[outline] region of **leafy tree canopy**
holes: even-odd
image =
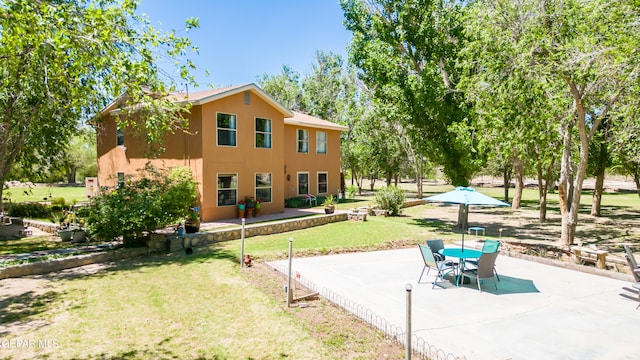
[[[138,0],[0,0],[0,181],[4,181],[15,162],[40,163],[61,152],[70,136],[76,133],[83,120],[89,119],[120,95],[121,108],[145,114],[144,121],[133,121],[134,117],[123,116],[120,125],[138,129],[151,144],[158,142],[164,132],[176,130],[184,125],[184,120],[179,116],[182,105],[172,103],[166,96],[177,82],[196,84],[189,72],[195,67],[186,54],[197,50],[187,38],[179,36],[175,31],[163,32],[151,26],[146,18],[136,15]],[[181,79],[169,80],[157,65],[161,57],[175,60]],[[186,30],[198,27],[198,19],[191,18],[186,21]]]

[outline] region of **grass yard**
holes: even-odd
[[[3,199],[10,199],[10,201],[18,203],[23,202],[34,202],[49,201],[50,197],[55,198],[64,197],[67,204],[72,204],[86,200],[86,190],[84,186],[49,186],[37,185],[39,186],[27,187],[15,187],[3,190]]]
[[[70,276],[54,274],[40,278],[7,279],[0,282],[0,335],[2,339],[46,341],[48,346],[0,349],[0,359],[28,359],[32,358],[67,359],[364,359],[376,358],[401,359],[405,356],[400,346],[387,344],[381,336],[347,315],[319,301],[306,309],[287,309],[284,305],[283,281],[272,279],[277,275],[258,276],[259,261],[286,257],[290,237],[297,256],[411,246],[428,238],[442,238],[446,241],[460,240],[460,232],[452,229],[451,216],[458,207],[430,204],[404,209],[401,217],[370,217],[367,222],[346,221],[283,234],[246,238],[245,253],[251,254],[258,262],[254,268],[240,269],[237,260],[240,255],[240,240],[224,242],[208,248],[198,248],[193,255],[187,256],[180,252],[121,261],[115,264],[104,264],[104,268],[95,273]],[[522,209],[496,208],[471,212],[469,221],[485,223],[492,236],[497,236],[497,228],[505,228],[504,239],[541,241],[557,241],[559,231],[557,194],[549,194],[550,221],[542,225],[537,223],[537,191],[526,189]],[[640,203],[636,193],[607,193],[603,200],[603,219],[581,215],[578,235],[612,251],[619,250],[619,241],[640,243],[636,228]],[[14,243],[12,248],[1,247],[3,253],[22,252],[41,246],[51,246],[40,239],[31,243]],[[372,196],[349,199],[337,205],[341,209],[363,206],[371,202]],[[450,190],[450,186],[425,187],[425,196]],[[502,188],[482,188],[483,193],[499,198],[503,196]],[[588,213],[591,197],[585,192],[581,213]]]
[[[2,296],[3,317],[0,333],[13,339],[49,340],[49,347],[2,349],[0,358],[23,359],[38,358],[65,359],[222,359],[336,359],[341,357],[332,354],[329,348],[313,338],[308,331],[276,302],[250,285],[239,273],[239,268],[226,251],[212,249],[191,256],[181,255],[160,255],[143,259],[123,261],[110,269],[88,276],[48,280],[42,293],[36,294],[29,292],[11,297]],[[21,328],[30,330],[12,332]]]
[[[433,227],[426,224],[410,215],[420,209],[407,208],[403,217],[369,217],[367,222],[346,221],[285,233],[253,237],[245,239],[245,251],[255,257],[269,259],[286,257],[288,253],[288,238],[294,238],[293,246],[297,255],[316,255],[334,252],[373,250],[421,242],[426,237],[432,235]],[[236,240],[222,243],[223,248],[239,256],[240,240]]]
[[[36,236],[32,237],[27,237],[18,239],[6,240],[0,241],[0,255],[17,254],[28,253],[41,250],[51,250],[69,247],[71,244],[58,241],[49,236]]]

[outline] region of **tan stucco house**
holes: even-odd
[[[284,212],[285,199],[304,196],[308,193],[321,196],[338,193],[340,188],[340,134],[346,127],[304,114],[293,112],[277,102],[255,84],[242,85],[190,93],[187,100],[192,104],[188,116],[190,133],[183,132],[167,135],[165,143],[166,151],[154,160],[146,158],[144,141],[128,135],[126,129],[118,129],[114,118],[119,111],[116,101],[102,111],[102,120],[97,126],[98,178],[100,186],[112,187],[127,175],[133,175],[150,160],[156,167],[186,166],[191,168],[195,179],[199,184],[201,217],[204,222],[237,217],[237,202],[250,195],[262,200],[261,214]]]

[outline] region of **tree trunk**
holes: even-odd
[[[568,188],[573,185],[569,180],[572,169],[571,158],[571,135],[572,125],[568,124],[562,128],[563,144],[563,151],[561,165],[560,177],[558,187],[559,204],[562,218],[561,227],[561,244],[570,245],[573,240],[573,235],[571,232],[571,223],[572,223],[569,203],[571,199],[567,197]]]
[[[636,187],[639,198],[640,196],[640,173],[638,172],[637,171],[634,175],[634,180]]]
[[[524,167],[523,161],[517,159],[514,164],[516,183],[515,191],[512,204],[512,209],[519,209],[521,206],[521,202],[524,184],[523,185]]]
[[[546,218],[547,203],[546,194],[546,187],[543,180],[543,173],[541,164],[538,163],[537,168],[537,179],[538,183],[539,201],[540,206],[539,213],[539,222],[541,223],[545,222]]]
[[[596,178],[592,201],[591,214],[593,216],[599,217],[601,214],[601,201],[603,192],[604,184],[605,173],[604,170],[602,172],[598,172]]]
[[[602,136],[598,138],[599,144],[596,162],[596,181],[593,195],[591,211],[591,216],[600,216],[601,212],[601,202],[603,193],[605,173],[609,158],[609,153],[607,143],[607,133],[609,121],[603,121],[603,129],[601,130]]]
[[[459,206],[458,219],[457,227],[463,230],[466,230],[468,225],[468,206],[464,205],[465,204],[460,204]]]
[[[76,182],[77,168],[76,166],[69,166],[66,171],[67,183],[72,184]]]
[[[416,174],[417,194],[417,198],[420,199],[423,197],[423,175],[424,171],[423,162],[420,160],[416,159]]]
[[[542,223],[546,222],[547,204],[547,197],[549,188],[550,188],[552,172],[553,172],[554,160],[549,165],[546,170],[546,175],[543,175],[543,170],[541,164],[538,164],[537,168],[538,178],[539,200],[540,204],[539,215],[539,222]]]
[[[391,185],[392,179],[392,175],[389,171],[386,175],[386,185],[389,186]]]
[[[577,225],[581,194],[588,163],[589,147],[590,135],[586,123],[586,115],[582,101],[577,88],[575,84],[570,83],[570,88],[574,97],[575,119],[578,126],[580,142],[579,151],[579,159],[575,178],[570,189],[571,193],[571,202],[568,213],[562,217],[562,231],[561,238],[562,244],[569,246],[574,244],[576,226]],[[566,161],[563,156],[563,173],[568,173],[566,168],[570,166],[570,162]],[[598,119],[593,120],[591,131],[592,133],[597,127],[599,122]],[[568,131],[563,135],[570,138],[572,132]],[[565,148],[564,151],[570,151],[570,148]],[[572,128],[569,125],[568,129]]]
[[[503,171],[503,176],[504,196],[504,200],[505,202],[509,202],[509,192],[511,177],[511,173],[507,167],[505,166],[504,170]]]

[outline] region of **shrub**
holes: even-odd
[[[9,208],[9,216],[27,218],[47,218],[51,215],[51,210],[49,206],[43,204],[37,203],[28,203],[12,203]]]
[[[351,198],[355,197],[358,192],[358,187],[354,185],[349,185],[346,190],[347,191],[347,195],[350,199]]]
[[[391,216],[395,216],[399,215],[405,199],[405,195],[404,191],[394,186],[389,186],[387,187],[383,187],[376,191],[375,200],[381,209],[388,211]]]
[[[52,199],[51,200],[51,210],[56,211],[60,211],[66,208],[67,206],[66,201],[64,197],[57,197]]]
[[[190,169],[182,167],[174,168],[168,171],[157,169],[148,164],[141,171],[139,179],[135,180],[128,178],[124,186],[110,192],[103,192],[93,199],[85,214],[88,233],[102,240],[111,240],[122,236],[126,247],[144,246],[145,235],[161,228],[178,223],[188,214],[190,208],[196,203],[197,189],[197,184],[193,179]]]

